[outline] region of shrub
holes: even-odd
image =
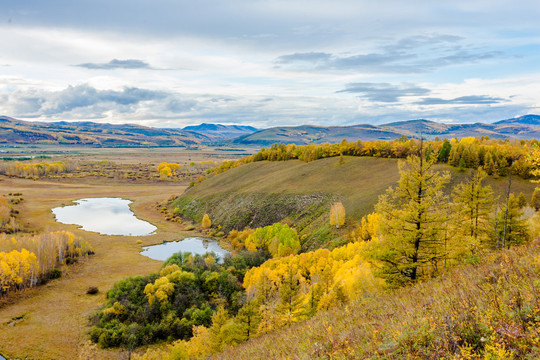
[[[90,295],[94,295],[98,293],[99,291],[98,287],[96,287],[92,286],[87,289],[86,294]]]

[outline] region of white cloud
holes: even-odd
[[[54,0],[46,1],[0,2],[0,64],[4,64],[0,78],[0,112],[6,115],[51,120],[135,121],[160,126],[181,126],[204,121],[246,123],[260,127],[287,124],[345,124],[401,120],[422,117],[467,121],[494,120],[539,110],[540,96],[537,90],[540,76],[538,7],[536,1],[523,0],[518,6],[504,1],[468,1],[437,2],[388,0],[384,7],[372,1],[219,1],[202,2],[157,0],[144,2],[96,0]]]

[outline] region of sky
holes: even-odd
[[[263,128],[276,126],[377,124],[421,118],[450,123],[491,122],[527,114],[540,114],[540,2],[536,0],[503,1],[465,0],[440,1],[424,0],[335,0],[331,1],[229,0],[91,0],[0,0],[0,115],[35,121],[88,121],[176,128],[203,123],[240,124]]]

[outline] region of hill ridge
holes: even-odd
[[[522,116],[498,121],[494,123],[444,123],[426,119],[416,119],[387,123],[380,125],[364,124],[337,126],[305,125],[272,127],[260,130],[250,126],[207,123],[193,126],[187,126],[182,129],[149,127],[135,124],[115,124],[86,121],[68,122],[70,121],[48,122],[19,120],[8,116],[0,116],[0,144],[33,144],[38,143],[68,145],[137,147],[169,146],[194,146],[216,142],[237,145],[266,146],[276,143],[295,144],[299,145],[341,142],[344,138],[348,141],[367,140],[392,140],[405,136],[410,138],[422,136],[427,139],[438,138],[459,138],[473,136],[477,137],[486,136],[496,139],[540,139],[540,115],[529,114]]]
[[[252,134],[241,136],[232,142],[245,145],[254,144],[265,146],[275,143],[292,143],[299,145],[341,142],[344,138],[348,141],[365,140],[393,140],[402,136],[417,137],[421,135],[425,138],[430,139],[437,137],[450,138],[459,138],[473,136],[477,137],[486,136],[496,139],[540,139],[540,116],[531,114],[520,117],[498,121],[494,123],[444,123],[426,119],[416,119],[387,123],[380,125],[366,124],[322,127],[313,125],[287,126],[275,127],[261,130]]]

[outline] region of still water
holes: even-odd
[[[105,235],[141,236],[153,233],[157,228],[153,225],[145,221],[138,219],[129,208],[130,200],[126,200],[119,198],[87,198],[74,201],[76,205],[65,206],[52,209],[53,214],[56,216],[57,221],[66,224],[72,224],[79,225],[83,230],[95,232]]]
[[[224,257],[231,252],[224,249],[218,244],[216,240],[198,237],[189,237],[180,241],[168,242],[161,244],[143,247],[141,254],[152,259],[164,261],[177,252],[189,252],[194,255],[196,254],[203,255],[208,252],[213,252],[219,257],[218,262],[222,262]]]

